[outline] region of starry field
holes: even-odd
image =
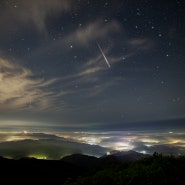
[[[50,139],[53,147],[54,140],[63,138],[81,143],[106,147],[116,150],[133,150],[144,153],[162,152],[163,154],[185,155],[185,28],[184,24],[185,18],[184,10],[185,6],[183,0],[98,0],[0,0],[0,151],[2,151],[1,144],[17,141]]]

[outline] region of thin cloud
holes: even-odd
[[[62,96],[64,96],[72,94],[83,91],[83,92],[87,92],[84,95],[84,97],[91,97],[97,95],[101,93],[109,87],[114,84],[115,84],[115,81],[111,80],[102,83],[102,75],[106,75],[107,74],[102,74],[107,71],[105,70],[109,70],[107,67],[101,54],[99,54],[94,57],[90,58],[87,62],[82,65],[79,66],[74,73],[68,75],[60,79],[63,83],[63,88],[66,89],[59,94]],[[79,82],[80,86],[80,88],[77,88],[72,90],[71,87],[68,82],[69,80]]]
[[[1,12],[1,15],[0,22],[4,24],[8,22],[8,23],[12,23],[12,19],[14,19],[14,24],[28,24],[33,23],[40,32],[46,32],[46,22],[45,22],[48,15],[55,14],[61,12],[65,12],[69,10],[70,10],[71,5],[71,1],[69,0],[33,0],[31,1],[19,0],[15,2],[6,2],[4,3],[5,7],[4,6],[4,11]]]
[[[143,50],[147,50],[151,49],[154,45],[154,43],[151,39],[147,38],[136,38],[134,39],[129,39],[128,42],[128,46],[130,46],[136,49]]]
[[[37,78],[37,79],[33,78],[34,75],[31,70],[28,69],[18,64],[14,63],[2,58],[0,58],[0,109],[31,109],[38,108],[39,110],[43,110],[48,108],[51,105],[53,96],[53,92],[48,90],[48,92],[44,89],[50,85],[51,85],[57,81],[57,79],[51,79],[46,81],[42,79]]]
[[[113,33],[115,33],[119,31],[120,30],[120,26],[119,22],[113,20],[108,23],[106,23],[101,20],[97,20],[93,22],[81,28],[80,28],[74,32],[70,34],[66,37],[66,42],[71,43],[75,43],[83,45],[86,45],[90,43],[88,42],[95,41],[98,39],[102,39],[105,38],[109,35]]]

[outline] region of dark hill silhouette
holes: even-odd
[[[18,160],[12,159],[7,159],[0,156],[0,177],[2,182],[6,182],[6,184],[50,184],[73,185],[96,185],[96,184],[106,185],[115,184],[113,185],[128,184],[133,185],[137,184],[144,185],[152,184],[157,185],[168,185],[170,184],[181,185],[185,184],[185,178],[184,174],[185,168],[185,157],[162,156],[162,155],[156,153],[152,156],[139,160],[138,158],[131,162],[120,162],[116,156],[126,156],[125,151],[123,154],[119,153],[105,157],[98,158],[79,154],[70,155],[60,160],[42,160],[31,158],[23,158]],[[132,151],[128,151],[126,155],[139,155]]]
[[[111,151],[109,155],[105,155],[100,158],[113,158],[111,159],[115,158],[121,162],[129,162],[134,161],[141,160],[145,158],[150,156],[151,155],[135,152],[137,151],[130,150],[128,151]]]
[[[98,164],[98,158],[94,157],[95,156],[91,156],[80,154],[71,154],[73,155],[66,156],[61,159],[61,161],[62,161],[72,164],[79,166],[86,167],[92,166],[96,164],[97,162]]]
[[[40,183],[41,184],[54,184],[58,183],[62,184],[67,178],[74,178],[81,174],[83,174],[84,171],[75,165],[58,160],[41,160],[30,158],[22,158],[18,160],[12,159],[1,160],[0,163],[0,175],[1,181],[6,182],[6,184],[36,184]]]
[[[89,167],[99,166],[105,163],[120,163],[120,162],[124,163],[134,161],[141,160],[145,158],[150,156],[151,155],[139,153],[131,150],[129,151],[114,151],[112,154],[108,155],[107,154],[102,156],[99,158],[92,156],[80,154],[74,154],[67,156],[64,157],[60,160],[68,163],[77,165],[83,167],[81,166],[86,167],[91,166]]]
[[[77,179],[69,179],[62,185],[121,185],[127,184],[132,185],[150,185],[148,184],[155,185],[185,185],[185,178],[184,174],[185,166],[185,157],[162,156],[155,153],[153,156],[147,157],[141,160],[137,160],[130,162],[126,163],[120,162],[118,164],[118,161],[114,155],[110,155],[109,157],[104,157],[100,159],[106,161],[108,160],[109,162],[101,163],[103,164],[95,169],[91,170],[90,172],[78,177]]]

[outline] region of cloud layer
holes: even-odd
[[[53,158],[60,158],[62,153],[64,155],[69,154],[67,155],[77,152],[88,153],[92,155],[103,155],[106,150],[110,151],[111,150],[125,151],[132,150],[142,153],[147,153],[152,155],[155,152],[162,153],[165,155],[185,155],[185,144],[184,139],[185,133],[181,131],[171,132],[153,132],[155,131],[147,132],[126,132],[122,131],[110,132],[56,132],[58,133],[50,132],[45,133],[39,132],[33,132],[24,131],[20,132],[0,132],[0,146],[2,147],[1,154],[9,156],[14,155],[14,151],[18,151],[22,156],[26,155],[37,154],[45,154]],[[29,147],[22,149],[20,146],[24,145],[28,144]],[[12,150],[4,150],[8,148],[12,148]],[[98,145],[104,147],[104,149],[97,146]],[[49,148],[52,150],[47,150]],[[33,147],[33,149],[29,149]]]
[[[167,132],[163,131],[159,132],[151,131],[144,132],[138,131],[133,131],[129,132],[123,131],[112,131],[110,132],[80,132],[68,133],[68,138],[70,138],[83,142],[90,144],[94,144],[102,146],[111,148],[114,150],[134,150],[138,152],[152,154],[155,152],[162,153],[166,155],[171,155],[169,154],[178,155],[184,155],[185,153],[185,145],[184,138],[185,134],[183,131]]]

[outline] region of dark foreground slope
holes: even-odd
[[[104,165],[100,167],[88,174],[83,175],[75,179],[69,179],[63,184],[66,185],[122,185],[185,185],[185,157],[180,157],[176,158],[172,156],[163,156],[155,153],[153,156],[146,158],[142,160],[133,161],[128,163],[122,163],[114,161],[108,163],[104,163]]]
[[[80,154],[76,154],[65,158],[61,160],[46,160],[28,159],[28,158],[17,160],[13,160],[1,158],[0,161],[0,180],[6,182],[3,184],[50,184],[73,185],[127,185],[125,184],[134,185],[167,185],[171,184],[178,185],[185,185],[185,157],[169,157],[156,154],[152,156],[143,159],[130,162],[122,162],[114,156],[105,157],[101,158],[97,158],[89,156],[85,156]]]
[[[46,160],[30,159],[27,158],[18,160],[6,159],[1,159],[0,162],[0,177],[1,181],[6,182],[5,184],[40,184],[48,184],[46,183],[53,184],[63,184],[68,177],[73,178],[83,173],[83,169],[81,169],[78,167],[74,165],[66,163],[62,161],[56,160]]]

